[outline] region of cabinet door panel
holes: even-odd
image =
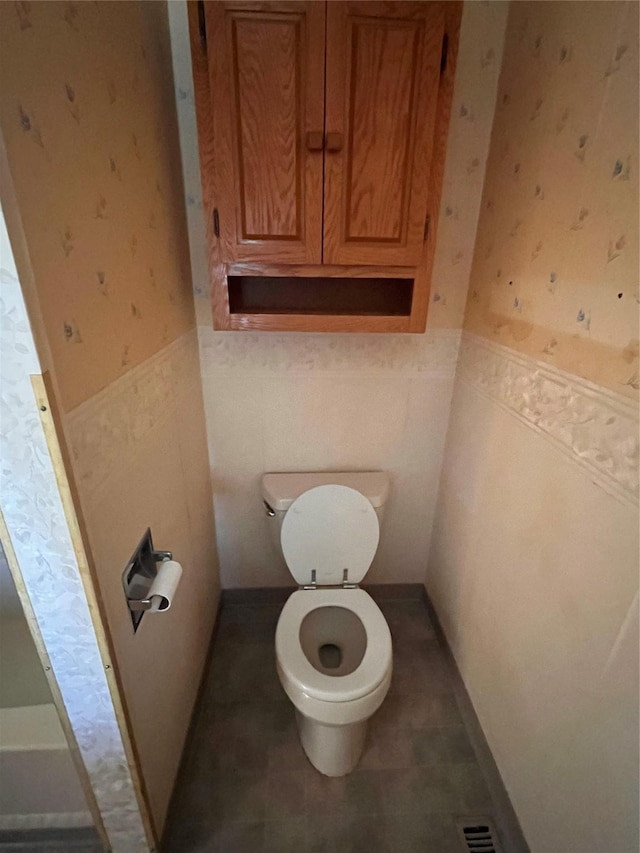
[[[437,2],[338,2],[328,4],[327,21],[326,139],[325,170],[324,263],[339,264],[379,264],[414,265],[420,262],[427,210],[428,185],[444,25],[444,4]]]
[[[219,211],[221,258],[226,261],[278,259],[285,262],[317,263],[321,262],[323,152],[306,145],[307,133],[321,132],[323,125],[324,87],[324,9],[321,3],[222,3],[206,4],[210,64],[213,130],[216,151],[215,162],[216,205]]]

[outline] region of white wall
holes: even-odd
[[[494,108],[507,4],[467,4],[464,15],[427,334],[418,336],[330,335],[212,332],[210,315],[191,70],[184,3],[169,3],[171,36],[196,302],[222,586],[229,587],[268,586],[290,583],[290,578],[271,546],[261,504],[260,476],[268,470],[298,470],[382,469],[390,472],[394,483],[380,550],[368,579],[374,582],[410,582],[423,580],[429,547],[430,534],[455,365]]]
[[[260,477],[264,471],[311,470],[385,470],[392,474],[393,484],[379,551],[367,579],[371,582],[422,582],[425,568],[448,413],[459,333],[441,332],[422,341],[397,343],[395,353],[386,353],[384,343],[376,339],[343,341],[338,352],[332,342],[317,336],[297,336],[291,341],[276,335],[268,352],[262,342],[234,340],[227,351],[224,341],[213,342],[213,334],[201,329],[201,353],[209,442],[216,507],[217,535],[223,586],[278,586],[292,583],[289,573],[273,551],[261,502]]]
[[[472,341],[464,344],[466,363],[485,363],[486,369],[461,373],[455,388],[428,574],[427,585],[532,853],[636,853],[638,844],[638,509],[626,484],[625,467],[611,463],[634,440],[634,407],[553,373],[559,396],[540,386],[540,364],[518,361],[518,382],[510,386],[511,402],[498,383],[512,357]],[[609,447],[612,455],[601,460],[601,471],[590,468],[585,447]],[[573,421],[565,406],[559,405],[565,389],[571,390],[582,418]],[[540,416],[539,426],[517,413],[518,405]],[[562,440],[568,426],[575,436],[575,452]]]

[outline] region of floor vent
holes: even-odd
[[[470,820],[460,821],[458,825],[464,843],[463,850],[467,853],[502,853],[502,849],[498,841],[496,832],[491,822],[485,818],[474,818]]]

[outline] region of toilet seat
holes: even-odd
[[[348,702],[359,699],[371,693],[388,677],[392,663],[392,645],[390,632],[383,614],[368,593],[361,589],[338,589],[299,590],[289,597],[280,615],[276,631],[276,655],[279,668],[287,680],[297,689],[313,699],[334,703]],[[327,606],[342,607],[351,611],[360,619],[367,635],[367,646],[362,660],[354,672],[344,676],[332,676],[324,674],[315,669],[306,657],[300,642],[300,631],[303,619],[313,610]]]
[[[374,558],[379,542],[379,525],[376,513],[370,501],[361,493],[350,487],[334,484],[326,484],[310,489],[298,496],[292,503],[283,520],[280,539],[284,556],[290,572],[300,586],[312,583],[312,571],[318,586],[341,585],[347,570],[349,583],[358,583],[364,578]]]

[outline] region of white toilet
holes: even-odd
[[[286,601],[276,628],[276,654],[278,674],[284,690],[294,704],[302,745],[311,763],[326,776],[342,776],[355,769],[364,745],[367,721],[381,705],[389,688],[392,671],[392,645],[390,632],[384,616],[372,598],[358,586],[368,570],[378,547],[380,522],[389,491],[388,476],[380,472],[357,473],[304,473],[266,474],[263,478],[263,496],[275,541],[300,588]]]

